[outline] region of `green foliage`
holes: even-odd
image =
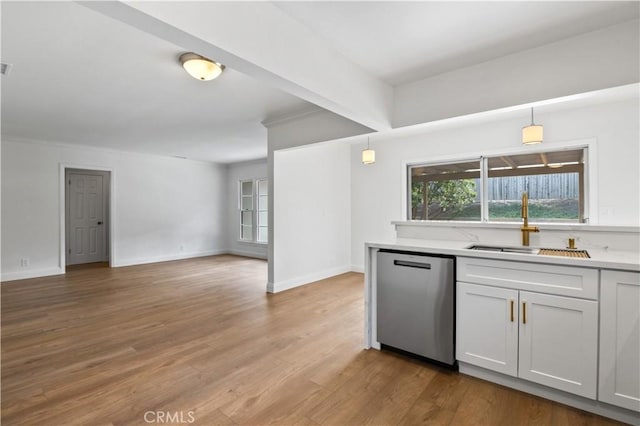
[[[429,181],[427,185],[428,194],[429,216],[430,219],[443,218],[450,218],[474,202],[476,195],[476,185],[474,179],[466,179],[462,180]],[[411,195],[413,215],[414,219],[418,215],[418,211],[422,211],[423,207],[422,205],[424,196],[424,185],[420,182],[414,182],[412,185],[412,191]]]
[[[466,206],[474,201],[476,194],[476,188],[475,181],[470,179],[462,180],[451,180],[435,182],[429,182],[429,202],[439,204],[443,211],[459,212]]]

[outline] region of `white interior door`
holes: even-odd
[[[104,178],[100,175],[85,174],[72,172],[68,174],[67,236],[67,265],[105,261],[107,261],[105,240],[104,187]]]

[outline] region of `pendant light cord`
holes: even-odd
[[[534,118],[533,111],[533,107],[531,107],[531,125],[534,125]]]

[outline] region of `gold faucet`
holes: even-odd
[[[522,226],[520,229],[522,233],[522,246],[529,246],[529,232],[539,232],[539,228],[534,226],[529,226],[528,221],[528,196],[526,190],[522,196],[522,207],[521,216],[524,221]]]

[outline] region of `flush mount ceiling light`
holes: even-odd
[[[211,60],[200,55],[191,52],[189,53],[185,53],[180,56],[180,61],[184,69],[193,77],[199,80],[204,81],[212,80],[218,77],[225,68],[225,66],[217,62]]]
[[[362,153],[362,163],[365,164],[371,164],[375,163],[375,151],[371,149],[370,148],[370,141],[368,136],[367,141],[367,149],[363,150]]]
[[[537,144],[543,142],[543,126],[534,124],[533,115],[533,108],[531,108],[531,123],[529,126],[523,127],[522,132],[522,144]]]

